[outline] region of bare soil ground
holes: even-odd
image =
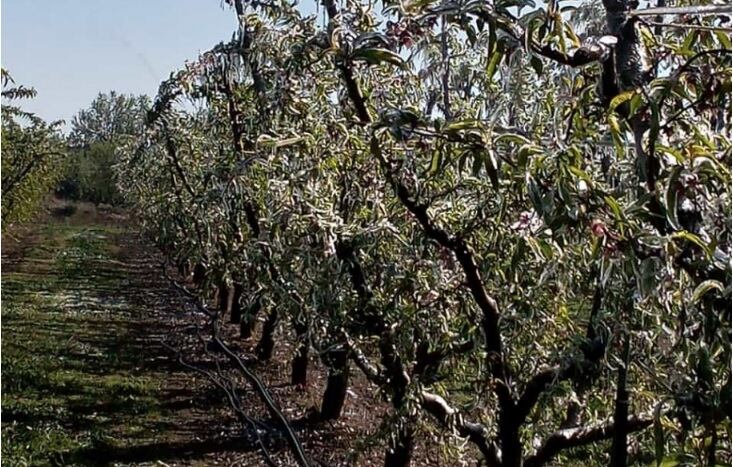
[[[177,358],[204,370],[216,366],[217,356],[206,353],[196,330],[204,325],[202,315],[166,280],[157,251],[139,237],[124,211],[97,209],[92,205],[55,202],[47,214],[32,224],[16,228],[2,237],[2,459],[4,465],[265,465],[255,436],[237,422],[222,392],[206,377],[181,365]],[[342,419],[334,423],[320,424],[310,422],[309,414],[317,410],[327,374],[316,356],[312,356],[307,387],[289,386],[289,363],[293,348],[278,340],[274,358],[267,362],[255,362],[253,350],[257,340],[241,341],[233,324],[222,329],[226,340],[263,380],[286,416],[290,419],[314,465],[382,465],[385,438],[380,435],[380,422],[388,407],[356,370]],[[235,378],[237,392],[246,404],[245,411],[262,425],[268,451],[279,465],[293,465],[283,437],[245,381]],[[453,465],[441,455],[441,446],[426,441],[418,444],[413,465]]]

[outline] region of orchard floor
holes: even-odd
[[[201,350],[195,325],[203,323],[193,307],[166,279],[158,252],[141,239],[124,211],[100,210],[86,203],[69,205],[56,201],[38,221],[3,235],[2,250],[2,465],[264,465],[261,454],[252,434],[244,432],[230,410],[224,396],[205,376],[182,365],[178,357],[200,368],[212,367],[214,361]],[[318,406],[325,374],[317,359],[312,359],[308,386],[301,388],[288,385],[288,363],[293,350],[280,340],[272,361],[252,364],[295,427],[314,465],[382,465],[384,439],[377,436],[387,407],[361,377],[355,377],[342,418],[336,423],[309,424],[307,414]],[[413,465],[450,465],[435,442],[418,443]],[[247,414],[267,424],[267,415],[245,382],[237,386]],[[270,453],[279,465],[293,465],[283,438],[275,436],[266,441]],[[251,358],[254,341],[240,341],[233,326],[224,330],[225,339],[245,358]]]

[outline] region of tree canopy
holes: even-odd
[[[35,114],[25,111],[18,105],[18,101],[36,97],[36,89],[16,84],[7,70],[2,69],[2,221],[6,224],[26,220],[34,214],[40,202],[55,186],[59,178],[61,163],[65,156],[65,149],[59,129],[62,122],[47,123]]]
[[[142,94],[138,96],[122,94],[112,91],[105,94],[100,93],[92,102],[88,108],[80,110],[73,119],[68,140],[70,152],[64,176],[56,192],[67,198],[81,199],[98,203],[116,204],[121,202],[121,196],[116,187],[116,183],[114,166],[117,162],[117,148],[131,139],[137,138],[142,133],[146,113],[150,106],[150,98]]]
[[[435,0],[403,2],[324,1],[317,15],[304,16],[289,1],[230,2],[241,24],[232,40],[215,46],[162,83],[141,137],[129,144],[119,165],[121,190],[134,205],[147,232],[185,273],[194,272],[201,298],[228,296],[246,310],[222,302],[214,323],[227,311],[248,336],[255,312],[266,314],[259,350],[263,360],[271,354],[278,328],[283,339],[294,339],[293,380],[303,381],[308,352],[316,352],[330,369],[320,417],[338,418],[353,365],[379,390],[392,409],[384,419],[385,465],[407,466],[417,437],[433,436],[445,444],[445,457],[501,466],[565,465],[576,457],[592,464],[713,465],[730,462],[731,340],[730,234],[731,78],[730,22],[727,16],[665,14],[652,21],[636,1],[604,0],[602,5],[567,6],[557,2]]]
[[[96,142],[111,143],[117,143],[123,138],[137,135],[142,129],[145,113],[150,105],[148,96],[142,95],[136,96],[117,93],[115,90],[108,93],[99,93],[88,108],[80,110],[71,122],[70,144],[75,147],[87,147]]]

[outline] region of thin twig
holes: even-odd
[[[643,16],[666,15],[702,15],[727,14],[730,16],[733,6],[729,4],[727,5],[700,5],[676,7],[664,7],[635,10],[627,12],[627,16]]]
[[[669,27],[671,28],[686,29],[699,30],[714,31],[731,32],[731,27],[720,27],[701,25],[688,24],[674,23],[668,23],[652,21],[644,22],[651,26]]]

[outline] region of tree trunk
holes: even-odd
[[[299,344],[292,362],[291,371],[291,385],[305,385],[307,382],[308,356],[309,347],[307,343]]]
[[[256,322],[256,318],[261,308],[261,300],[259,296],[254,299],[254,301],[248,308],[244,314],[240,322],[240,338],[247,339],[251,338],[255,328]]]
[[[414,429],[410,421],[407,421],[399,430],[395,437],[391,439],[385,456],[384,467],[406,467],[410,465],[412,455],[414,446]]]
[[[618,371],[617,386],[614,416],[614,431],[611,449],[610,467],[625,467],[627,464],[627,452],[629,397],[626,387],[628,371],[629,358],[630,350],[629,337],[627,334],[624,341],[623,358],[623,362]]]
[[[243,293],[243,287],[240,283],[235,283],[232,290],[230,300],[230,323],[235,324],[239,324],[242,319],[242,311],[240,301],[241,297]]]
[[[502,467],[521,467],[522,463],[522,446],[518,427],[513,419],[510,415],[502,421],[500,416],[499,438],[502,450]]]
[[[410,382],[401,359],[396,350],[392,334],[388,327],[382,322],[382,334],[379,345],[382,364],[388,373],[392,404],[396,412],[400,411],[404,405],[408,386]],[[395,435],[390,440],[385,457],[385,467],[401,467],[410,465],[414,442],[414,430],[412,426],[412,421],[403,419]]]
[[[217,308],[220,318],[225,315],[228,307],[230,292],[230,288],[226,286],[225,282],[220,282],[217,288]]]
[[[203,282],[206,276],[207,271],[205,266],[201,263],[197,263],[194,268],[193,272],[193,276],[192,280],[195,286],[200,286]]]
[[[707,432],[710,436],[710,444],[707,449],[707,465],[711,467],[715,467],[716,465],[720,465],[717,461],[716,450],[717,452],[717,444],[718,436],[716,427],[714,422],[708,424],[710,425],[706,428]]]
[[[278,320],[278,315],[277,308],[273,307],[270,311],[263,327],[262,335],[259,342],[256,347],[255,352],[259,360],[264,361],[268,360],[272,357],[274,346],[274,334]]]
[[[188,262],[189,261],[180,261],[178,265],[178,272],[181,278],[185,278],[184,279],[188,277],[190,273],[190,266]]]
[[[250,339],[253,334],[256,322],[256,321],[253,317],[249,315],[245,315],[240,322],[240,337],[243,339]]]
[[[321,409],[321,420],[334,420],[339,418],[343,408],[348,387],[348,383],[350,370],[348,356],[348,352],[344,349],[328,351],[323,360],[329,368],[329,373],[326,388],[323,397]]]
[[[295,320],[294,326],[297,337],[297,347],[295,355],[292,362],[291,373],[291,385],[304,385],[307,381],[308,355],[309,349],[309,343],[307,339],[307,325],[299,320]]]

